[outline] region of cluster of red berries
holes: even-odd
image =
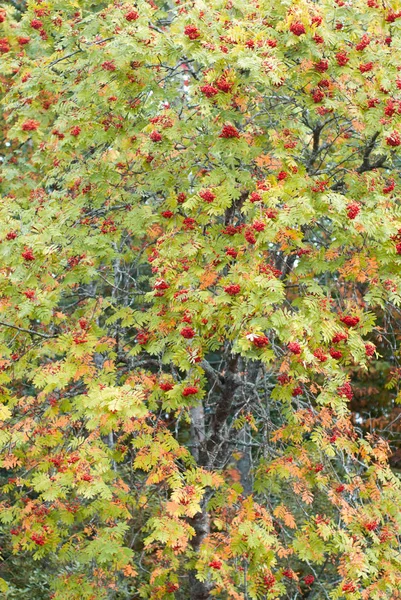
[[[147,343],[149,341],[150,335],[148,332],[144,331],[138,331],[136,336],[136,340],[138,344],[143,345]]]
[[[355,592],[357,588],[353,582],[348,582],[343,584],[342,589],[343,592]]]
[[[149,137],[151,141],[156,143],[162,141],[162,136],[159,131],[153,130],[149,136]]]
[[[345,51],[340,51],[342,52],[338,52],[336,55],[337,64],[340,66],[345,66],[349,61],[349,57]]]
[[[181,331],[180,333],[182,337],[183,337],[186,339],[192,339],[196,334],[194,330],[190,327],[184,327]]]
[[[199,389],[195,386],[188,386],[184,388],[182,392],[182,395],[186,397],[192,395],[196,395],[199,391]]]
[[[292,353],[296,355],[297,355],[301,354],[302,350],[302,349],[299,343],[297,342],[290,342],[288,345],[288,350]]]
[[[70,130],[70,134],[75,137],[77,137],[81,132],[81,128],[79,126],[75,126]]]
[[[378,528],[379,522],[375,520],[367,522],[366,522],[364,526],[369,531],[374,531]]]
[[[219,92],[219,90],[215,87],[213,85],[207,84],[201,87],[200,86],[200,90],[206,97],[211,98],[218,94]]]
[[[29,262],[30,261],[34,261],[35,259],[35,257],[31,248],[25,248],[21,255],[25,261]]]
[[[321,348],[317,348],[313,353],[314,356],[321,362],[326,362],[327,360],[327,355],[325,355],[323,349]]]
[[[134,10],[132,10],[125,14],[125,19],[129,22],[131,22],[137,20],[139,17],[139,13]]]
[[[172,383],[167,381],[159,383],[159,385],[160,389],[164,391],[170,391],[174,387]]]
[[[215,200],[216,196],[210,189],[206,189],[199,192],[199,196],[206,202],[209,203],[211,203]]]
[[[29,290],[25,290],[23,293],[26,297],[28,299],[33,300],[35,297],[35,290],[31,289],[27,289]]]
[[[225,287],[224,290],[226,293],[232,296],[234,296],[240,293],[241,290],[240,285],[236,284],[232,284],[230,285]]]
[[[155,282],[153,287],[157,290],[161,290],[163,291],[169,288],[170,286],[166,281],[162,280],[159,280]]]
[[[341,396],[345,396],[350,402],[353,398],[353,391],[351,386],[349,382],[346,382],[337,388],[337,393]]]
[[[325,97],[325,96],[324,92],[320,89],[316,89],[312,91],[312,98],[315,104],[316,103],[320,103]]]
[[[109,71],[115,71],[116,69],[116,67],[114,61],[106,61],[101,64],[101,68],[104,70]]]
[[[219,138],[229,139],[233,138],[237,138],[241,137],[239,132],[233,125],[229,124],[225,124],[222,129],[220,135],[219,133]]]
[[[33,131],[37,130],[40,124],[39,122],[33,119],[29,119],[23,123],[21,127],[22,130],[25,131]]]
[[[401,145],[401,139],[399,133],[396,131],[395,131],[390,134],[390,135],[386,137],[386,144],[392,147],[396,147]]]
[[[256,239],[252,230],[250,229],[245,232],[244,236],[247,242],[252,245],[256,244]]]
[[[371,41],[368,35],[366,34],[364,34],[361,39],[359,43],[355,46],[355,48],[357,51],[361,51],[365,49],[370,43]]]
[[[322,73],[328,70],[329,66],[328,60],[326,59],[321,59],[319,62],[315,63],[314,67],[316,71]]]
[[[267,574],[269,575],[264,576],[263,580],[265,588],[269,590],[270,589],[275,585],[276,581],[275,577],[271,574]]]
[[[332,343],[335,344],[348,339],[348,334],[344,332],[340,332],[336,334],[335,334],[332,339]]]
[[[356,218],[360,211],[360,206],[357,202],[352,202],[347,205],[346,209],[348,218],[352,220]]]
[[[311,574],[307,574],[303,579],[304,583],[309,586],[310,586],[314,583],[315,579],[315,577]]]
[[[257,192],[255,191],[253,192],[252,192],[249,198],[250,202],[253,203],[260,202],[262,199],[261,195]]]
[[[303,34],[305,34],[306,30],[304,25],[300,22],[296,22],[291,24],[289,29],[294,35],[299,36]]]
[[[0,53],[4,53],[4,54],[9,52],[11,48],[10,49],[10,45],[7,39],[8,38],[0,38]]]
[[[372,343],[369,342],[365,344],[365,350],[366,356],[371,357],[374,355],[376,348]]]
[[[225,250],[225,252],[227,256],[231,256],[233,258],[237,258],[238,254],[238,251],[235,249],[231,247],[226,247]]]
[[[363,64],[359,65],[359,71],[362,73],[368,72],[372,70],[373,68],[373,63],[371,62],[370,62]]]
[[[40,546],[42,546],[45,544],[45,540],[44,536],[39,534],[33,533],[31,536],[31,540],[36,544]]]
[[[198,29],[195,25],[186,25],[184,29],[184,34],[191,40],[195,40],[200,37],[200,33]]]
[[[360,321],[359,317],[356,316],[346,315],[342,317],[339,320],[349,327],[355,327]]]
[[[262,348],[266,347],[269,343],[269,339],[264,335],[259,335],[261,336],[254,337],[252,341],[253,344],[258,348]]]
[[[209,567],[214,568],[212,569],[220,570],[222,566],[222,562],[220,560],[216,559],[213,560],[209,562]]]

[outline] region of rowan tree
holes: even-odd
[[[0,10],[3,116],[0,222],[0,361],[1,411],[3,588],[17,588],[8,564],[19,559],[43,570],[43,596],[59,600],[186,599],[400,599],[401,482],[389,467],[389,444],[375,433],[362,433],[353,393],[387,361],[392,369],[387,414],[398,401],[398,316],[401,299],[401,212],[398,194],[401,136],[401,9],[395,2],[224,0],[181,2],[148,1],[103,3],[80,0],[36,0],[25,7],[9,2]]]

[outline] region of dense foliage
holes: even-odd
[[[86,0],[7,2],[0,10],[0,38],[2,98],[0,240],[1,541],[3,561],[0,586],[9,598],[76,600],[164,599],[168,600],[375,599],[401,598],[401,485],[388,463],[389,447],[370,427],[399,431],[399,316],[401,301],[401,209],[398,195],[401,139],[401,7],[393,2],[329,0],[248,0],[93,2]]]

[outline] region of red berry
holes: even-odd
[[[305,584],[309,586],[313,584],[315,580],[315,577],[311,574],[307,575],[303,578]]]
[[[250,196],[249,199],[252,203],[258,202],[262,200],[262,198],[259,193],[258,193],[254,191]]]
[[[329,351],[330,355],[333,359],[340,359],[342,356],[342,352],[333,348],[332,347]]]
[[[70,131],[70,133],[71,135],[76,137],[80,134],[81,130],[82,129],[78,126],[74,126]]]
[[[222,563],[220,560],[216,560],[216,559],[209,562],[209,567],[214,568],[212,569],[220,570],[222,565]]]

